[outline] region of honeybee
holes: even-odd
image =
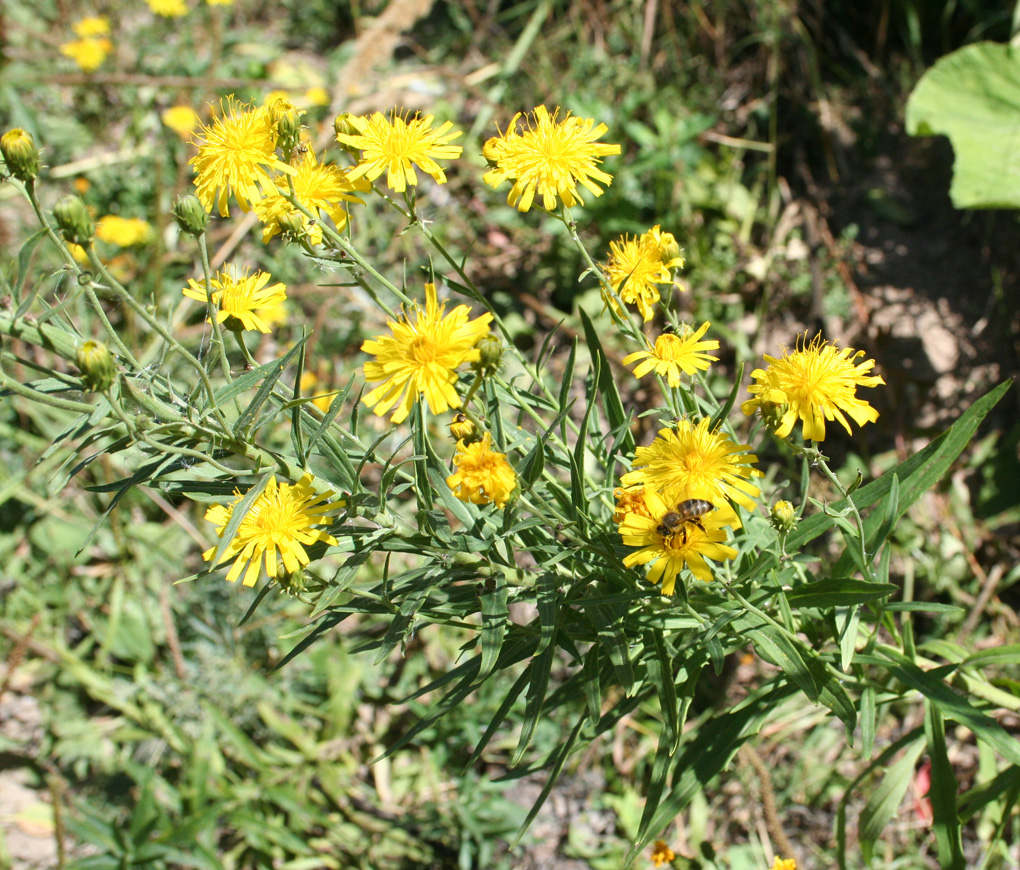
[[[675,509],[667,512],[661,519],[656,529],[657,533],[665,537],[678,531],[682,534],[684,542],[686,544],[686,527],[688,523],[695,525],[704,532],[706,531],[700,518],[715,509],[712,503],[703,499],[687,499],[677,505]]]

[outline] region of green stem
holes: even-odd
[[[88,415],[95,411],[95,406],[61,398],[34,390],[15,379],[4,372],[0,370],[0,384],[5,389],[38,403],[62,410]]]
[[[207,316],[212,325],[213,335],[213,343],[216,348],[223,377],[228,384],[232,382],[232,377],[222,332],[222,327],[216,316],[217,312],[213,301],[211,284],[212,278],[206,235],[204,232],[197,238],[203,270],[203,275],[207,298]]]

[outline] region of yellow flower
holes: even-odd
[[[634,371],[634,375],[639,378],[652,371],[661,377],[667,377],[669,387],[679,387],[681,383],[681,372],[692,376],[695,371],[708,369],[712,361],[717,361],[718,357],[708,355],[705,351],[719,348],[718,340],[700,341],[711,323],[705,322],[695,333],[684,325],[680,335],[665,332],[657,338],[651,351],[638,351],[627,356],[623,360],[624,366],[641,359]]]
[[[347,223],[347,213],[343,202],[364,203],[353,192],[370,190],[368,182],[362,179],[353,182],[342,169],[332,164],[320,164],[312,152],[308,150],[299,166],[293,180],[295,197],[304,207],[314,213],[321,209],[329,215],[338,231],[342,231]],[[265,226],[263,232],[263,242],[267,243],[270,239],[281,232],[280,218],[296,214],[305,226],[312,244],[320,244],[322,240],[322,230],[317,221],[308,218],[296,209],[283,196],[271,196],[254,204],[254,211]]]
[[[469,321],[470,308],[460,304],[444,317],[444,306],[438,304],[435,285],[430,283],[426,287],[426,306],[424,310],[417,304],[397,322],[388,321],[393,336],[381,336],[364,342],[360,349],[378,358],[365,363],[364,372],[368,382],[385,382],[362,398],[381,417],[397,403],[396,410],[390,419],[395,424],[405,419],[418,395],[424,395],[431,411],[438,414],[461,406],[461,400],[454,386],[458,378],[456,370],[462,363],[479,360],[479,352],[474,346],[477,340],[487,333],[492,316],[489,312]],[[411,323],[411,312],[416,319]]]
[[[143,219],[129,219],[114,215],[108,215],[97,220],[96,237],[104,242],[122,247],[145,244],[150,240],[152,233],[151,225]]]
[[[93,38],[88,38],[70,41],[59,46],[61,53],[74,61],[83,72],[93,72],[101,65],[112,50],[113,46],[112,42],[106,38]]]
[[[615,291],[625,303],[636,305],[644,321],[652,319],[655,305],[660,299],[658,284],[673,282],[672,269],[684,267],[684,259],[679,256],[679,248],[672,234],[661,232],[657,225],[638,238],[625,235],[618,240],[610,243],[610,256],[605,268],[607,278]],[[614,309],[618,308],[614,299],[609,299]],[[682,291],[686,289],[683,285],[678,285]]]
[[[299,390],[303,394],[313,391],[319,382],[318,376],[314,372],[307,371],[302,374],[299,384]],[[333,398],[340,391],[333,391],[316,395],[311,398],[312,403],[323,413],[327,412],[331,404]]]
[[[485,433],[481,441],[471,443],[459,442],[453,461],[457,471],[447,478],[447,484],[459,500],[478,504],[494,503],[500,510],[504,507],[517,483],[515,472],[506,460],[505,454],[492,451],[491,433]]]
[[[108,19],[102,16],[91,16],[83,18],[72,24],[72,29],[76,35],[84,39],[85,38],[110,35],[110,27]]]
[[[210,281],[212,288],[212,303],[218,310],[216,321],[222,323],[232,317],[239,321],[244,330],[255,330],[265,333],[270,332],[270,327],[259,313],[272,311],[282,305],[286,298],[286,287],[281,283],[266,287],[271,277],[269,273],[257,271],[252,275],[236,278],[227,273],[220,272]],[[207,301],[205,286],[189,278],[189,287],[183,289],[183,295],[203,302]]]
[[[745,444],[736,445],[722,429],[708,431],[709,419],[704,417],[696,426],[688,420],[680,420],[674,429],[662,429],[650,445],[636,448],[633,464],[634,470],[623,475],[620,482],[625,486],[643,484],[659,492],[666,503],[675,504],[685,498],[705,498],[719,507],[723,500],[732,500],[750,511],[756,506],[751,499],[760,495],[760,489],[748,482],[748,478],[763,474],[751,466],[758,461],[755,455],[743,452],[751,448]]]
[[[330,96],[328,91],[324,88],[320,86],[314,86],[307,89],[304,95],[304,101],[311,106],[325,106],[330,104]]]
[[[234,4],[234,0],[206,0],[208,6],[231,6]]]
[[[268,577],[273,580],[278,577],[278,551],[285,571],[291,574],[310,561],[304,546],[320,541],[334,546],[338,541],[323,530],[313,527],[323,521],[323,515],[346,504],[343,500],[327,501],[333,497],[332,493],[316,494],[311,486],[311,475],[306,474],[295,484],[277,483],[275,476],[271,477],[262,493],[253,502],[223,555],[225,560],[236,559],[225,579],[234,583],[244,568],[243,586],[253,586],[258,578],[263,559]],[[235,490],[236,499],[228,506],[216,505],[206,510],[205,519],[217,524],[217,535],[221,537],[243,495]],[[213,547],[202,554],[207,562],[214,557],[217,548]]]
[[[198,154],[189,161],[195,168],[197,175],[195,180],[196,194],[209,212],[216,203],[221,215],[228,215],[228,197],[232,191],[243,211],[249,211],[252,203],[259,201],[265,195],[278,195],[277,187],[267,169],[296,174],[294,169],[275,156],[276,130],[266,108],[252,108],[246,104],[238,104],[233,97],[228,97],[225,108],[221,102],[221,117],[202,127],[197,139]]]
[[[655,867],[658,868],[673,861],[676,857],[674,852],[663,840],[658,840],[654,842],[651,858]]]
[[[782,859],[776,856],[772,870],[797,870],[795,859]]]
[[[584,203],[577,189],[578,182],[597,197],[604,191],[596,182],[610,185],[613,177],[596,167],[599,157],[620,154],[621,146],[596,142],[608,129],[605,124],[595,125],[594,119],[580,119],[568,115],[561,122],[556,120],[557,109],[551,116],[545,106],[536,106],[522,133],[517,130],[518,121],[525,116],[517,112],[503,136],[488,139],[482,151],[491,168],[483,177],[484,182],[495,188],[508,179],[514,182],[506,201],[524,213],[530,209],[537,194],[542,199],[542,207],[549,211],[556,209],[558,197],[566,207]]]
[[[368,118],[350,115],[346,119],[357,134],[337,133],[337,140],[342,144],[362,151],[358,165],[347,174],[351,180],[364,176],[368,181],[375,181],[385,170],[387,186],[396,192],[404,192],[408,185],[418,185],[415,164],[438,183],[445,183],[447,179],[444,171],[435,159],[455,159],[463,152],[462,146],[448,144],[461,135],[461,131],[449,132],[453,126],[451,122],[444,122],[438,129],[432,129],[434,116],[430,115],[421,118],[416,114],[409,119],[394,109],[389,120],[378,111]]]
[[[785,347],[781,359],[765,355],[768,367],[751,372],[756,383],[748,389],[755,397],[742,403],[742,411],[749,416],[757,410],[777,423],[776,435],[783,439],[790,433],[799,418],[803,424],[804,440],[821,441],[825,438],[825,421],[837,421],[851,434],[850,425],[843,411],[859,425],[876,421],[879,415],[868,403],[856,396],[856,387],[873,387],[885,383],[881,376],[868,376],[875,364],[874,359],[854,364],[865,353],[848,348],[840,350],[817,335],[808,345],[806,334],[798,339],[799,347],[791,354]]]
[[[164,17],[181,17],[187,14],[188,8],[184,0],[146,0],[147,4],[152,12],[157,15]]]
[[[710,512],[695,522],[684,522],[673,526],[663,525],[664,518],[676,505],[666,503],[652,488],[646,487],[644,494],[648,516],[633,512],[627,514],[618,527],[625,546],[641,548],[625,557],[624,565],[628,567],[651,564],[646,578],[653,584],[662,583],[662,595],[673,595],[677,575],[686,566],[696,578],[710,583],[713,578],[712,570],[705,560],[719,561],[737,558],[737,551],[723,543],[727,536],[722,526],[735,524],[736,516],[732,511],[719,510]]]
[[[619,524],[631,513],[636,513],[643,516],[650,516],[644,498],[644,485],[616,488],[613,493],[616,500],[616,506],[613,516],[613,521]]]
[[[161,119],[164,125],[171,129],[178,137],[185,141],[189,140],[193,132],[201,123],[200,117],[194,109],[186,105],[175,105],[165,110],[161,115]]]

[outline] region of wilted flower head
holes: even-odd
[[[555,210],[560,199],[566,207],[584,203],[576,187],[579,183],[597,197],[604,191],[597,182],[607,185],[611,184],[612,176],[598,168],[599,158],[621,153],[621,146],[596,142],[608,129],[605,124],[568,115],[561,121],[557,121],[558,108],[551,116],[544,105],[535,107],[531,119],[518,112],[513,118],[505,133],[486,142],[482,152],[491,168],[483,177],[484,182],[495,188],[508,179],[514,182],[506,202],[525,212],[530,209],[536,196],[541,197],[541,205],[548,211]],[[524,132],[518,132],[518,122],[523,116],[525,120]]]

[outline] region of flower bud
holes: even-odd
[[[91,245],[95,234],[95,225],[84,203],[79,196],[72,195],[65,195],[58,200],[53,209],[53,216],[64,238],[67,242],[85,247]]]
[[[483,376],[492,375],[499,369],[503,353],[503,343],[496,335],[489,333],[480,338],[474,346],[479,352],[479,360],[473,363],[472,367]]]
[[[334,128],[335,132],[338,136],[343,135],[352,136],[359,135],[361,131],[351,123],[352,114],[348,112],[344,112],[337,115],[334,121]]]
[[[22,129],[14,128],[5,133],[0,138],[0,150],[9,170],[14,177],[23,182],[28,182],[37,177],[39,168],[39,152],[31,135]]]
[[[659,234],[658,242],[659,250],[662,256],[663,260],[670,261],[680,257],[681,249],[674,235],[667,232]]]
[[[294,149],[300,139],[300,131],[302,126],[300,117],[301,113],[287,99],[279,98],[272,102],[268,109],[270,117],[275,126],[278,136],[277,145],[287,154]]]
[[[191,194],[187,194],[177,198],[173,207],[173,215],[182,231],[195,237],[201,236],[205,232],[209,222],[209,215],[206,211],[197,197]]]
[[[299,240],[308,234],[305,216],[296,210],[292,210],[278,217],[278,224],[282,233],[296,240]]]
[[[785,500],[781,500],[774,503],[771,509],[770,516],[770,522],[775,529],[782,534],[786,534],[792,531],[796,527],[797,521],[794,507],[791,502]]]
[[[453,418],[450,424],[450,431],[451,435],[455,441],[463,441],[468,444],[481,439],[477,434],[475,425],[464,413],[457,413]]]
[[[76,363],[81,372],[81,381],[86,391],[101,392],[110,388],[117,378],[118,370],[115,362],[107,347],[102,342],[95,340],[87,340],[78,349],[76,353]]]

